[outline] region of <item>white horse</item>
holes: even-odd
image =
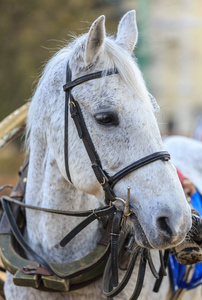
[[[200,193],[202,195],[202,142],[198,140],[182,136],[170,136],[163,139],[165,148],[170,152],[172,161],[177,168],[190,178],[193,183]],[[195,289],[185,293],[183,300],[185,299],[189,300],[190,299],[200,299],[202,296],[202,289],[201,285]]]
[[[201,195],[202,193],[202,142],[198,140],[182,136],[171,136],[164,139],[164,145],[171,155],[172,161],[176,167],[177,167],[187,176],[188,176],[197,188]]]
[[[75,87],[72,91],[74,98],[79,102],[87,127],[100,158],[103,168],[109,175],[113,175],[136,160],[164,149],[155,117],[158,107],[155,101],[150,98],[138,66],[131,54],[137,42],[137,29],[135,11],[129,11],[120,21],[116,38],[106,36],[105,29],[105,17],[101,16],[93,23],[88,33],[83,35],[58,52],[48,63],[40,80],[31,104],[28,119],[27,131],[29,136],[27,143],[30,153],[30,160],[26,193],[26,203],[51,208],[74,210],[86,210],[96,208],[104,204],[105,195],[92,170],[90,160],[82,142],[79,138],[73,121],[69,117],[68,128],[69,141],[68,148],[69,168],[72,184],[68,180],[65,168],[64,153],[64,113],[65,107],[63,85],[66,81],[65,76],[67,60],[71,69],[73,80],[84,75],[112,68],[117,68],[119,73],[92,80]],[[130,207],[134,214],[128,219],[137,243],[141,246],[152,249],[164,249],[175,246],[183,240],[191,226],[191,218],[190,209],[187,203],[174,166],[170,161],[158,160],[129,174],[123,178],[115,185],[114,190],[116,196],[125,199],[127,187],[131,187]],[[76,260],[87,254],[96,244],[100,236],[98,225],[92,224],[81,234],[77,236],[64,248],[59,247],[59,241],[80,222],[80,219],[34,211],[26,209],[26,238],[30,246],[49,261],[63,262]],[[15,286],[12,282],[12,277],[8,272],[5,287],[5,293],[8,300],[19,299],[41,299],[106,299],[102,294],[100,280],[82,289],[69,292],[45,292],[30,288]],[[169,288],[168,279],[165,279],[158,295],[152,292],[154,280],[150,270],[146,270],[146,276],[143,288],[139,300],[165,299]],[[129,299],[135,284],[136,269],[128,285],[117,299]],[[154,259],[158,260],[158,251],[154,251]]]

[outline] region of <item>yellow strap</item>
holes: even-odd
[[[26,120],[28,112],[30,106],[30,102],[28,102],[16,110],[0,122],[0,148],[1,148],[7,144],[7,143],[13,139],[20,133],[24,130],[26,122]]]

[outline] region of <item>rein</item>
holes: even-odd
[[[129,233],[130,229],[123,228],[124,223],[123,212],[116,209],[116,206],[109,206],[90,211],[84,211],[78,212],[54,210],[45,208],[28,205],[10,197],[4,196],[1,199],[4,210],[4,215],[1,222],[0,243],[1,246],[1,239],[7,235],[10,227],[17,241],[24,250],[26,252],[33,257],[35,261],[23,260],[24,266],[20,260],[21,267],[17,273],[21,272],[20,279],[14,275],[14,283],[18,285],[30,286],[46,291],[50,289],[53,291],[65,291],[64,286],[54,287],[56,278],[51,280],[53,286],[49,285],[50,278],[55,274],[57,281],[61,279],[67,282],[73,282],[70,289],[69,284],[66,291],[75,289],[74,281],[83,276],[87,276],[85,285],[91,283],[88,279],[88,273],[96,279],[98,274],[93,273],[98,269],[100,273],[100,265],[104,267],[103,282],[102,287],[104,295],[109,299],[116,296],[123,290],[130,279],[138,257],[140,256],[138,275],[134,291],[129,300],[137,300],[140,294],[143,285],[147,261],[152,273],[157,280],[153,291],[158,292],[163,276],[167,275],[166,270],[168,259],[169,250],[166,250],[163,258],[161,249],[159,252],[161,265],[159,272],[157,272],[154,265],[151,257],[150,250],[137,246],[132,250],[131,244],[134,242],[134,237]],[[59,244],[63,247],[83,229],[96,219],[101,220],[102,217],[108,216],[107,224],[105,232],[98,244],[105,246],[95,257],[93,262],[84,265],[86,259],[81,259],[81,263],[82,267],[72,271],[71,263],[49,263],[37,254],[26,242],[16,223],[19,210],[13,214],[13,208],[11,209],[10,204],[13,204],[30,209],[34,209],[49,213],[55,213],[70,216],[76,216],[81,217],[86,216],[88,217],[72,230]],[[121,282],[119,284],[118,274],[118,270],[124,251],[128,251],[129,257],[127,261],[127,266],[125,274]],[[6,252],[11,250],[4,245],[4,252],[1,248],[1,255],[3,262],[6,268]],[[31,276],[41,276],[42,281],[40,285],[35,284],[31,285],[30,280],[37,281]],[[94,257],[95,250],[89,255],[88,260]],[[19,260],[19,254],[15,253],[14,260]],[[7,269],[11,272],[13,265],[9,266]],[[83,287],[82,282],[76,288]],[[19,192],[14,190],[12,193],[13,195]],[[128,193],[128,201],[129,199],[129,191]],[[127,199],[125,204],[127,205]]]
[[[38,262],[39,262],[41,266],[50,272],[49,276],[50,275],[53,274],[59,277],[60,278],[64,278],[69,279],[72,277],[77,276],[81,273],[77,271],[78,274],[69,274],[69,270],[66,271],[68,272],[62,272],[58,270],[58,269],[54,267],[54,264],[48,262],[43,258],[40,256],[28,245],[20,231],[16,223],[16,222],[8,202],[12,202],[12,198],[11,200],[7,197],[2,197],[1,201],[2,201],[4,211],[8,221],[9,219],[9,224],[16,239],[25,252],[32,256],[32,258]],[[84,226],[82,223],[82,229],[84,228],[97,218],[100,218],[104,216],[107,216],[115,212],[115,208],[116,207],[112,206],[111,207],[107,207],[97,210],[96,210],[92,213],[84,220],[85,224]],[[74,229],[72,239],[76,234]],[[66,213],[62,212],[63,215],[66,215]],[[70,216],[74,216],[73,212]],[[84,214],[82,213],[79,215],[81,216]],[[17,204],[21,206],[21,203]],[[32,207],[33,210],[36,207]],[[43,208],[42,211],[46,211]],[[67,213],[68,216],[70,214],[68,213]],[[58,213],[61,214],[61,212]],[[64,246],[66,245],[65,243]]]

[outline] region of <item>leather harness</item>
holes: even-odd
[[[105,193],[105,201],[107,206],[94,210],[82,212],[76,212],[52,210],[36,207],[23,203],[24,195],[25,183],[21,192],[18,187],[22,184],[26,172],[28,164],[23,169],[22,175],[16,189],[12,192],[11,197],[2,197],[2,202],[5,214],[2,219],[1,225],[0,240],[1,256],[6,266],[8,259],[5,252],[5,243],[11,243],[10,239],[14,236],[24,251],[29,253],[34,258],[34,262],[21,257],[18,266],[12,269],[12,263],[7,263],[7,269],[12,273],[16,273],[14,279],[15,284],[22,285],[29,285],[21,278],[30,278],[40,273],[40,283],[38,283],[39,278],[30,280],[29,286],[45,290],[49,289],[62,291],[74,289],[74,286],[79,283],[79,287],[89,283],[92,279],[103,273],[104,268],[103,283],[103,292],[109,300],[121,292],[130,278],[138,255],[141,256],[137,281],[134,293],[129,300],[134,300],[138,298],[142,288],[147,260],[153,274],[157,279],[155,291],[158,291],[159,285],[165,272],[168,251],[166,249],[164,259],[160,250],[161,268],[159,273],[156,271],[148,249],[144,249],[137,246],[134,250],[127,245],[135,243],[134,238],[130,233],[130,229],[126,225],[126,219],[131,213],[129,199],[130,201],[129,189],[126,202],[115,195],[113,188],[118,181],[130,173],[146,165],[158,160],[167,161],[171,158],[167,151],[162,151],[156,152],[134,162],[121,170],[112,176],[109,176],[102,166],[101,161],[97,152],[85,123],[80,105],[74,98],[71,92],[72,88],[87,81],[118,74],[118,69],[111,69],[90,74],[80,77],[72,81],[69,63],[67,63],[66,76],[67,83],[63,86],[65,93],[65,130],[64,149],[66,173],[69,181],[72,183],[69,168],[68,159],[68,118],[69,112],[68,108],[70,104],[70,112],[76,126],[79,136],[82,140],[91,162],[93,170],[98,181],[102,186]],[[72,263],[60,264],[48,262],[37,254],[25,241],[17,223],[17,219],[20,210],[13,206],[14,203],[32,209],[38,209],[50,213],[57,213],[72,216],[86,216],[86,218],[69,233],[63,239],[59,244],[63,247],[82,230],[92,222],[97,219],[103,223],[104,234],[95,248],[85,257],[78,261]],[[126,272],[123,280],[119,284],[118,275],[118,269],[121,263],[123,251],[128,252],[129,260]],[[113,203],[116,200],[120,200],[124,203],[125,207],[124,211],[117,209]],[[19,256],[12,247],[15,258]],[[66,279],[65,287],[60,283]],[[57,283],[54,288],[53,281]],[[12,209],[9,207],[12,202]]]

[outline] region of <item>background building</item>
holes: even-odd
[[[169,124],[173,124],[172,130],[176,133],[186,135],[192,135],[195,129],[196,119],[202,111],[202,97],[201,93],[202,89],[202,2],[199,0],[188,1],[190,0],[176,1],[156,0],[151,2],[149,35],[150,43],[150,65],[146,72],[148,72],[149,83],[152,91],[158,99],[163,111],[161,120],[163,120],[161,126],[162,132],[167,132]]]

